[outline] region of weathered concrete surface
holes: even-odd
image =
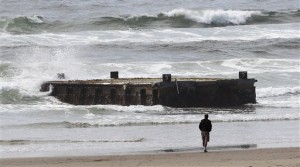
[[[76,105],[116,104],[117,105],[161,105],[175,107],[225,107],[242,105],[248,103],[256,103],[256,96],[254,83],[257,81],[254,79],[247,79],[247,74],[239,79],[202,78],[166,78],[166,80],[163,78],[117,78],[98,80],[49,81],[42,84],[41,91],[49,91],[51,86],[52,91],[50,95],[55,97],[64,102]]]

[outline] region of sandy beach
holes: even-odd
[[[20,158],[0,159],[1,167],[15,167],[19,166],[26,167],[64,167],[68,166],[76,167],[109,166],[118,166],[122,167],[135,166],[157,166],[161,167],[187,166],[210,166],[215,167],[226,166],[231,167],[236,166],[238,167],[243,166],[247,167],[268,166],[286,166],[291,167],[300,166],[300,148],[276,148],[272,149],[259,149],[243,150],[221,151],[212,151],[207,153],[199,152],[176,152],[168,153],[150,154],[128,155],[98,156],[67,157],[56,157],[34,158]]]
[[[161,166],[299,166],[300,116],[300,84],[299,56],[300,44],[299,0],[177,0],[154,1],[144,0],[51,0],[0,0],[0,166]],[[203,154],[199,124],[207,113],[213,125],[210,135],[209,153]],[[171,81],[163,82],[163,74],[170,74]],[[112,71],[118,71],[118,80],[109,76]],[[44,89],[44,83],[52,83],[50,89]]]

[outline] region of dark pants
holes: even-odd
[[[209,134],[209,132],[207,131],[201,131],[201,134],[203,143],[203,147],[207,148],[205,147],[207,147],[207,143],[209,142],[209,137],[210,139]]]

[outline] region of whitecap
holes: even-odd
[[[261,14],[261,12],[259,11],[244,11],[224,10],[220,9],[216,10],[206,10],[200,11],[190,10],[181,8],[179,9],[175,9],[171,11],[165,13],[166,15],[170,17],[175,16],[182,15],[189,19],[193,20],[200,23],[211,24],[222,25],[235,24],[233,25],[245,24],[248,19],[255,15]]]

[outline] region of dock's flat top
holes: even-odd
[[[86,80],[63,80],[49,81],[49,83],[64,84],[151,84],[155,83],[162,82],[162,78],[120,78],[118,79],[104,79]],[[178,82],[183,81],[206,82],[210,82],[220,80],[225,80],[227,79],[215,78],[177,78],[173,77],[171,81],[173,81],[177,80]]]

